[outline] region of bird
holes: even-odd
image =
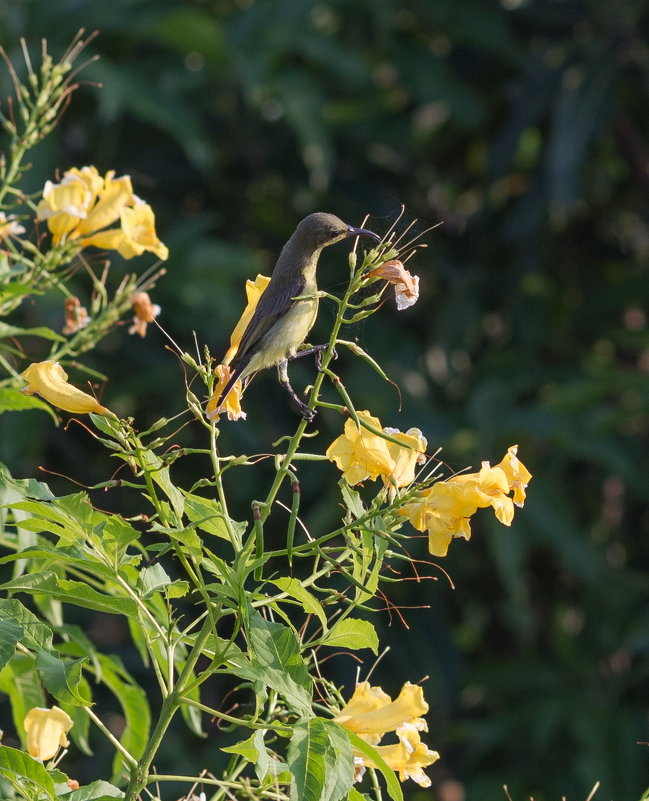
[[[381,238],[373,231],[348,225],[333,214],[318,212],[309,215],[302,220],[282,249],[268,285],[261,295],[253,315],[243,333],[236,353],[230,363],[231,375],[221,394],[217,408],[221,405],[236,382],[247,378],[259,370],[277,365],[279,382],[291,396],[305,419],[312,420],[316,413],[299,399],[289,382],[287,368],[288,360],[296,357],[298,349],[305,341],[316,319],[318,308],[318,290],[315,274],[322,249],[344,239],[364,235],[380,243]]]

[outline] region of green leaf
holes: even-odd
[[[283,592],[299,601],[307,614],[316,614],[326,632],[327,627],[327,620],[326,615],[322,606],[315,596],[306,590],[297,579],[289,577],[283,577],[270,582],[279,588]]]
[[[338,801],[348,793],[354,779],[353,753],[348,739],[336,723],[317,718],[299,721],[294,726],[287,754],[288,766],[292,777],[291,788],[291,799],[297,801]]]
[[[378,653],[379,640],[374,627],[370,622],[358,619],[346,618],[337,622],[323,638],[320,642],[329,646],[342,647],[354,650],[369,648],[374,654]]]
[[[260,673],[263,683],[281,693],[289,705],[299,714],[306,716],[311,715],[311,704],[312,682],[311,677],[301,655],[298,642],[292,630],[282,624],[267,621],[255,610],[249,609],[250,613],[249,617],[248,636],[250,647],[254,660],[253,666],[261,669]]]
[[[0,390],[0,413],[7,411],[16,411],[33,409],[37,409],[45,411],[49,413],[57,424],[59,422],[57,414],[50,405],[33,395],[28,395],[15,388],[9,387],[2,387]]]
[[[52,571],[41,572],[23,576],[0,585],[0,589],[15,591],[23,591],[35,594],[43,594],[59,600],[93,610],[125,616],[138,620],[138,607],[133,600],[125,598],[118,598],[101,593],[81,582],[61,579]]]
[[[71,661],[65,661],[52,654],[39,649],[36,659],[36,666],[45,687],[57,700],[66,703],[81,706],[88,706],[91,700],[79,690],[82,677],[81,671],[82,665],[88,660],[84,658]]]
[[[117,699],[122,708],[126,724],[121,739],[122,744],[136,760],[141,757],[148,741],[151,723],[151,715],[146,693],[138,686],[116,658],[98,654],[102,671],[102,681],[111,691]],[[113,780],[117,782],[123,771],[123,764],[120,755],[116,753],[113,765],[114,776]]]
[[[387,791],[393,801],[403,801],[403,792],[399,781],[395,773],[387,764],[376,750],[371,745],[354,733],[347,729],[343,729],[350,742],[354,750],[358,751],[375,765],[385,778]]]
[[[11,781],[22,780],[26,779],[36,787],[50,799],[55,799],[56,795],[54,783],[42,763],[36,760],[23,751],[0,745],[0,775],[3,775]]]
[[[60,797],[60,801],[101,801],[108,798],[124,798],[124,793],[112,784],[102,780],[98,780],[65,794]]]
[[[51,650],[53,634],[49,627],[39,619],[16,599],[0,599],[0,618],[11,618],[21,625],[22,632],[22,643],[25,647],[33,649],[43,648],[47,650]]]
[[[201,497],[190,493],[185,493],[185,514],[195,527],[207,533],[229,541],[230,539],[225,522],[221,504],[217,501]]]
[[[0,673],[0,692],[4,693],[9,697],[15,730],[23,736],[23,722],[28,710],[34,707],[45,705],[45,699],[40,680],[34,665],[34,660],[30,655],[16,654]]]
[[[233,745],[221,748],[222,752],[241,755],[248,761],[252,763],[256,763],[259,752],[255,742],[258,732],[254,732],[250,737]]]
[[[160,563],[156,563],[143,569],[139,572],[138,588],[141,593],[143,598],[148,598],[156,592],[161,590],[171,583],[171,579]]]
[[[179,579],[172,582],[165,587],[165,596],[170,600],[186,596],[190,588],[189,581]]]
[[[65,337],[47,327],[42,326],[30,328],[22,328],[4,323],[0,322],[0,338],[20,336],[36,336],[53,341],[64,342],[66,341]]]
[[[16,646],[23,636],[23,628],[17,621],[11,618],[0,619],[0,669],[4,667],[14,655]]]

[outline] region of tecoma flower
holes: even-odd
[[[140,291],[133,296],[132,300],[135,313],[133,320],[133,325],[129,327],[128,333],[133,334],[137,333],[140,337],[145,337],[148,324],[154,321],[161,311],[161,307],[157,304],[153,304],[148,293],[144,291]]]
[[[87,413],[94,412],[99,414],[113,416],[112,412],[102,405],[91,395],[75,387],[67,382],[67,375],[62,366],[53,360],[48,360],[32,364],[21,374],[29,383],[22,391],[26,394],[37,394],[57,407],[66,411],[74,413]]]
[[[125,206],[121,209],[120,216],[121,227],[116,229],[110,229],[97,232],[82,240],[83,244],[111,250],[116,250],[123,258],[128,259],[141,255],[146,251],[152,252],[162,260],[168,259],[168,248],[158,239],[155,229],[155,217],[152,208],[134,195],[135,206],[131,207]]]
[[[368,273],[368,277],[377,277],[387,281],[394,286],[396,304],[398,310],[403,310],[413,305],[418,300],[419,294],[419,276],[411,274],[404,266],[401,261],[395,259],[387,261]]]
[[[134,203],[134,196],[130,176],[122,176],[116,179],[114,171],[108,171],[103,181],[103,185],[97,193],[96,201],[85,218],[81,220],[69,237],[78,238],[106,228],[120,219],[121,212],[126,206]],[[70,170],[82,175],[83,171]]]
[[[270,282],[270,277],[258,274],[254,281],[250,280],[246,280],[246,288],[247,304],[241,317],[232,332],[230,339],[230,346],[223,359],[223,364],[229,364],[236,354],[243,334],[254,313],[260,297]]]
[[[390,477],[394,468],[394,461],[390,453],[387,440],[358,424],[351,418],[345,422],[344,431],[329,447],[326,452],[327,458],[335,463],[342,472],[345,480],[349,485],[355,485],[369,479],[373,480],[380,476]],[[376,430],[381,430],[381,422],[367,411],[361,411],[357,413],[359,420],[364,420]]]
[[[37,207],[37,220],[47,220],[48,228],[52,234],[53,242],[56,245],[79,225],[80,221],[86,217],[93,203],[95,196],[85,180],[78,175],[69,171],[64,174],[63,179],[57,184],[47,181],[44,188],[42,198]]]
[[[514,501],[521,505],[524,498],[524,489],[532,476],[516,457],[516,446],[512,446],[499,466],[491,467],[489,462],[483,462],[480,472],[457,475],[445,481],[438,481],[401,509],[400,514],[407,516],[415,529],[429,532],[429,552],[436,556],[446,556],[451,540],[455,537],[470,538],[471,532],[469,519],[479,508],[492,507],[498,520],[505,525],[511,525],[514,514]],[[513,500],[508,494],[514,491]]]
[[[228,364],[220,364],[215,367],[215,373],[219,379],[215,387],[214,391],[207,404],[206,411],[207,417],[212,420],[218,420],[220,413],[226,413],[229,420],[233,421],[246,418],[246,413],[242,411],[241,404],[241,400],[242,386],[240,380],[235,383],[224,400],[220,403],[222,391],[230,379],[231,372]]]
[[[403,443],[403,447],[374,433],[363,426],[358,426],[352,418],[345,421],[344,432],[329,447],[326,452],[327,458],[337,464],[348,484],[354,485],[368,479],[373,480],[380,476],[386,484],[398,488],[407,486],[413,482],[416,465],[423,461],[427,443],[420,430],[413,428],[404,433],[392,428],[381,428],[381,422],[367,411],[361,411],[357,413],[359,420],[364,421],[373,428]]]
[[[423,787],[430,786],[430,780],[423,772],[423,768],[435,762],[440,756],[437,752],[428,750],[420,739],[419,732],[428,730],[422,715],[429,711],[421,687],[407,682],[394,702],[380,687],[371,687],[368,681],[357,684],[351,699],[334,719],[339,724],[349,729],[372,745],[393,770],[397,771],[401,780],[411,778]],[[377,745],[387,732],[395,732],[400,742],[390,745]],[[378,767],[371,759],[355,751],[355,759],[370,767]]]
[[[42,761],[49,760],[55,756],[60,747],[67,747],[69,743],[66,735],[74,723],[69,715],[58,707],[48,708],[35,707],[29,710],[24,720],[24,726],[26,733],[26,744],[27,752],[33,757]]]

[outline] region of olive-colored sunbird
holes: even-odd
[[[303,219],[283,248],[274,268],[270,282],[260,297],[256,309],[241,338],[236,354],[230,364],[231,376],[221,395],[220,404],[224,401],[235,382],[246,378],[261,369],[277,365],[280,383],[289,393],[306,419],[313,419],[316,413],[300,400],[289,383],[287,369],[288,359],[295,357],[298,349],[304,342],[316,319],[318,307],[318,293],[316,279],[316,269],[322,249],[345,238],[356,236],[368,236],[380,242],[380,237],[372,231],[348,225],[334,215],[326,213],[313,213]]]

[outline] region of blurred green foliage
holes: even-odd
[[[636,799],[649,781],[646,765],[649,648],[647,468],[649,464],[648,165],[649,13],[641,0],[412,0],[363,2],[292,0],[4,0],[0,2],[0,42],[16,65],[21,61],[19,37],[25,36],[35,57],[42,36],[58,56],[79,27],[100,32],[91,49],[101,57],[80,73],[81,88],[56,133],[40,150],[24,189],[35,192],[57,171],[89,163],[129,175],[157,212],[159,234],[171,250],[168,272],[155,294],[165,330],[186,349],[194,336],[220,356],[243,305],[243,279],[271,269],[278,250],[302,215],[328,210],[357,225],[368,212],[373,230],[387,229],[403,204],[417,231],[442,221],[411,268],[421,276],[422,296],[415,308],[358,326],[356,336],[400,385],[403,403],[369,371],[346,373],[343,357],[337,365],[359,407],[369,409],[388,425],[419,426],[457,470],[486,457],[496,462],[514,441],[534,477],[526,506],[510,530],[477,521],[471,543],[455,542],[444,565],[457,589],[437,571],[438,583],[396,582],[391,603],[431,607],[402,611],[411,629],[407,637],[395,615],[388,636],[393,646],[374,676],[398,682],[429,676],[431,743],[443,754],[433,778],[439,799],[450,800],[451,778],[465,785],[467,799],[503,798],[506,783],[513,798],[584,799],[597,779],[603,783],[595,799]],[[137,342],[120,327],[94,355],[93,366],[110,377],[105,394],[118,414],[134,414],[140,426],[182,405],[182,372],[158,331]],[[73,427],[54,430],[49,416],[31,412],[0,417],[1,456],[16,476],[32,475],[37,464],[85,482],[102,479],[111,466],[97,458],[91,439]],[[286,433],[293,414],[270,373],[259,377],[248,392],[249,422],[224,425],[222,440],[252,451]],[[23,309],[24,322],[61,328],[62,308],[45,308],[37,301]],[[326,519],[337,499],[318,486],[317,470],[310,486],[311,520]],[[320,286],[335,292],[345,257],[340,249],[323,259]],[[318,425],[326,442],[339,433],[340,420],[322,413]],[[181,763],[197,746],[180,737],[168,759]],[[312,365],[293,366],[296,388],[310,382]],[[120,498],[102,494],[97,505],[119,509]],[[354,666],[335,665],[352,687]],[[1,74],[0,97],[11,93],[7,75]],[[78,295],[90,292],[80,273]]]

